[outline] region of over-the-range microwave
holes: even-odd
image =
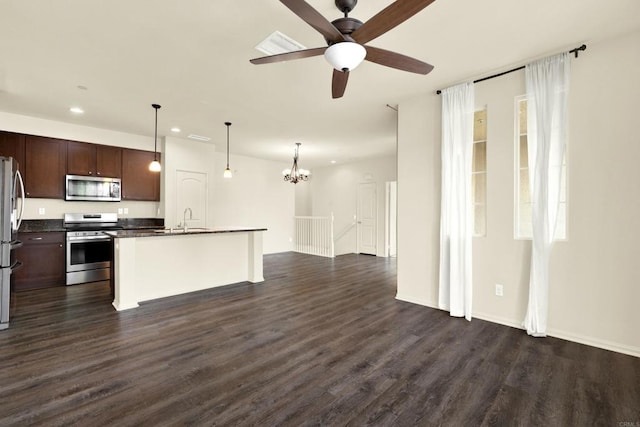
[[[72,175],[66,175],[66,200],[75,201],[121,201],[121,178],[116,178],[95,177]]]

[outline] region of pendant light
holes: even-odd
[[[152,104],[152,106],[155,110],[155,123],[154,146],[154,159],[149,165],[149,170],[152,172],[161,172],[161,165],[157,158],[157,123],[158,109],[162,107],[158,104]]]
[[[232,178],[232,172],[229,166],[229,130],[232,123],[230,122],[225,122],[225,124],[227,128],[227,159],[226,168],[224,172],[224,178]]]

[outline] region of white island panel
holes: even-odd
[[[246,281],[256,283],[264,280],[262,276],[262,231],[257,231],[244,232],[214,233],[191,234],[128,238],[115,238],[114,274],[114,286],[115,296],[113,304],[118,311],[137,307],[139,302],[181,294]]]

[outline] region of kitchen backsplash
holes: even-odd
[[[93,202],[67,201],[55,199],[27,198],[23,218],[33,220],[56,219],[62,220],[65,213],[74,213],[78,212],[87,213],[118,213],[118,218],[160,218],[163,216],[158,202],[129,201],[117,202]]]

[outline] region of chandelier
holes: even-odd
[[[299,147],[302,143],[296,143],[296,145],[292,168],[283,170],[282,173],[284,176],[284,180],[295,184],[301,181],[307,181],[309,177],[310,171],[303,169],[299,169],[297,164],[298,158]]]

